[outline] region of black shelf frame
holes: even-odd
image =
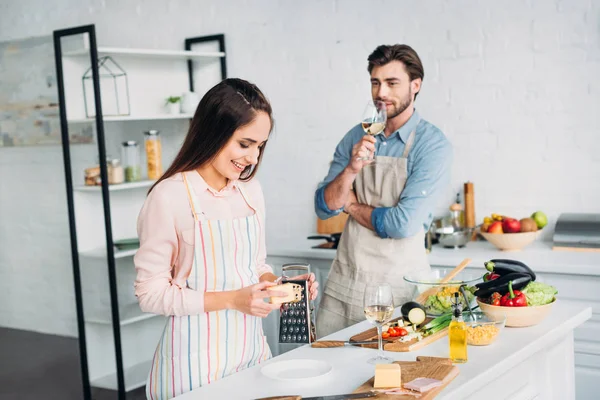
[[[104,123],[102,109],[98,63],[98,51],[94,24],[53,31],[53,35],[59,106],[59,111],[67,200],[72,262],[76,308],[80,364],[82,383],[83,399],[92,400],[91,387],[89,377],[85,323],[82,292],[80,262],[77,241],[77,236],[73,190],[72,169],[64,84],[64,77],[62,61],[63,54],[61,40],[66,37],[77,35],[88,34],[90,49],[90,57],[95,105],[95,119],[99,160],[106,160],[106,153]],[[103,213],[106,236],[107,260],[111,313],[115,350],[116,370],[119,400],[126,400],[121,334],[117,287],[116,264],[114,254],[114,243],[112,235],[112,230],[110,204],[110,194],[108,184],[108,173],[106,163],[100,163],[101,188],[103,207]],[[223,33],[215,35],[186,38],[184,44],[186,50],[190,50],[194,44],[217,41],[221,52],[225,52],[225,38]],[[194,91],[193,71],[193,61],[189,58],[188,63],[189,86],[190,91]],[[226,79],[226,55],[220,59],[221,69],[221,80]]]

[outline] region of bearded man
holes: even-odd
[[[315,209],[319,218],[326,219],[342,212],[349,214],[325,287],[317,317],[318,336],[322,337],[365,319],[363,297],[365,288],[368,283],[387,282],[391,286],[396,307],[412,299],[413,291],[403,279],[405,275],[419,275],[430,270],[424,242],[424,232],[429,228],[437,202],[445,193],[450,181],[452,158],[452,146],[440,129],[423,119],[413,105],[422,87],[425,70],[417,53],[408,45],[380,45],[367,57],[373,103],[386,109],[387,117],[384,130],[374,135],[365,134],[362,124],[358,124],[348,132],[337,146],[329,172],[315,193]]]

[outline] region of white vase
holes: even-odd
[[[178,103],[167,103],[167,110],[169,114],[179,114],[180,112],[180,104]]]
[[[194,114],[199,102],[199,98],[197,94],[193,92],[183,92],[181,99],[181,104],[180,109],[182,114]]]

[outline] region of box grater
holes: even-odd
[[[282,284],[288,282],[300,285],[302,292],[300,300],[297,302],[282,303],[280,309],[279,342],[289,344],[302,344],[311,343],[316,340],[316,329],[314,319],[314,308],[310,299],[310,295],[308,287],[308,280],[300,278],[296,279],[300,275],[310,274],[310,264],[294,264],[284,264],[282,267]]]

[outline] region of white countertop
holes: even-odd
[[[560,251],[552,250],[552,242],[537,241],[522,250],[516,251],[501,251],[487,241],[469,242],[463,249],[447,249],[435,244],[429,256],[429,261],[432,266],[456,266],[465,258],[472,258],[471,266],[483,267],[483,263],[491,259],[507,258],[521,261],[525,263],[536,272],[545,273],[573,274],[582,275],[600,275],[600,252]],[[312,259],[333,260],[336,250],[326,249],[314,249],[310,247],[322,243],[316,240],[306,240],[300,242],[297,248],[268,248],[268,256],[288,257]]]
[[[375,354],[375,350],[353,347],[315,349],[305,345],[266,362],[177,397],[176,400],[225,399],[252,399],[271,396],[296,394],[304,396],[316,396],[351,393],[374,375],[374,366],[365,362]],[[558,300],[554,305],[551,314],[541,323],[536,326],[525,328],[504,328],[496,342],[489,346],[469,346],[469,361],[465,364],[459,365],[460,373],[437,398],[446,400],[465,399],[476,387],[491,381],[496,377],[529,357],[554,343],[558,337],[564,336],[591,317],[591,307],[583,306],[579,303]],[[314,359],[326,361],[334,367],[330,373],[321,377],[291,383],[268,378],[260,372],[263,365],[288,359]],[[448,340],[443,338],[418,351],[408,353],[386,352],[393,359],[414,361],[418,355],[448,357]],[[365,321],[328,336],[323,339],[346,340],[353,335],[369,328],[369,323]],[[400,311],[396,309],[395,317]]]

